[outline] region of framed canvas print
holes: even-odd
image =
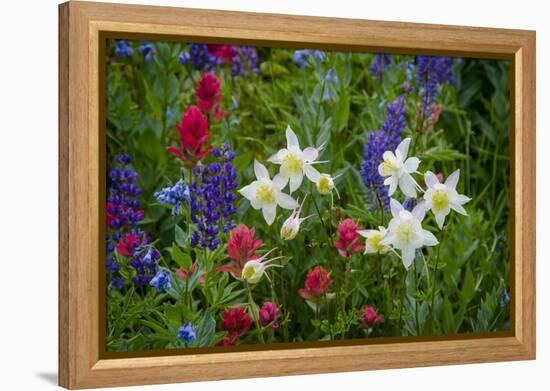
[[[535,32],[526,31],[78,2],[60,4],[60,384],[68,389],[512,360],[535,359]]]

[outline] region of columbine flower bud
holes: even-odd
[[[267,256],[272,250],[270,251],[261,257],[261,258],[250,260],[245,264],[242,271],[241,278],[245,280],[248,284],[257,284],[265,273],[266,269],[270,267],[281,266],[270,263],[274,260],[280,258],[280,257],[269,259],[271,260],[264,260]]]
[[[282,224],[280,235],[283,240],[291,240],[295,238],[299,231],[302,222],[312,216],[311,215],[304,218],[300,218],[299,216],[301,212],[302,207],[305,201],[305,197],[299,208],[295,209],[286,221]]]
[[[325,195],[330,194],[334,188],[335,187],[333,178],[328,174],[327,174],[322,173],[319,177],[316,183],[316,185],[317,189],[320,194]]]

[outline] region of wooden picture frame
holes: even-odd
[[[535,39],[535,32],[514,30],[250,13],[70,1],[59,6],[59,360],[59,384],[70,389],[97,387],[304,374],[531,359],[535,358]],[[100,255],[104,253],[100,228],[104,221],[101,196],[104,192],[101,176],[105,176],[104,146],[100,113],[103,104],[99,79],[102,66],[102,40],[105,34],[186,41],[192,39],[259,43],[272,46],[296,47],[303,45],[327,49],[343,49],[399,53],[447,54],[509,60],[511,64],[511,217],[512,331],[503,334],[460,338],[398,339],[382,343],[244,351],[139,357],[105,358],[101,352],[101,312],[98,292],[101,288]]]

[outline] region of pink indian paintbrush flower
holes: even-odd
[[[361,324],[366,328],[371,328],[375,326],[377,324],[383,319],[383,315],[379,314],[377,314],[376,309],[372,306],[367,306],[364,310],[363,315],[361,319]]]
[[[364,250],[364,246],[359,241],[360,236],[359,233],[360,227],[356,225],[352,219],[348,218],[340,223],[337,230],[338,236],[338,241],[335,246],[338,250],[339,254],[343,257],[348,257],[352,254],[350,253]]]
[[[187,281],[194,275],[197,270],[197,263],[193,263],[189,269],[190,270],[185,270],[181,267],[176,270],[177,275],[185,281]],[[199,284],[204,284],[206,271],[204,270],[200,272],[200,276],[197,280]]]
[[[219,60],[230,63],[237,52],[234,46],[230,45],[216,44],[208,44],[207,47],[209,53]]]
[[[280,313],[279,309],[275,303],[267,301],[263,304],[259,311],[259,321],[260,325],[264,326],[268,326],[275,329],[279,327],[279,323]]]
[[[228,114],[222,110],[220,103],[223,98],[223,95],[221,91],[221,85],[220,81],[214,73],[208,72],[209,73],[204,73],[200,80],[199,80],[195,89],[195,95],[199,107],[203,113],[211,115],[211,119],[218,121],[225,117]]]
[[[227,331],[227,335],[217,344],[220,346],[233,346],[237,340],[239,338],[246,334],[250,328],[252,323],[252,317],[241,307],[234,307],[225,310],[223,314],[222,329]]]
[[[255,228],[249,228],[243,224],[231,230],[230,238],[228,242],[228,254],[231,261],[231,264],[219,267],[216,270],[220,272],[230,271],[236,278],[240,278],[241,273],[244,266],[248,261],[260,258],[256,253],[262,244],[262,240],[258,240],[254,239],[255,232]]]
[[[324,297],[332,283],[325,269],[321,266],[317,266],[308,272],[305,282],[304,287],[298,291],[300,296],[309,301],[317,301]]]
[[[211,150],[211,146],[205,146],[209,139],[208,123],[206,118],[197,106],[191,105],[182,116],[182,120],[181,124],[176,124],[176,128],[179,133],[181,146],[177,147],[171,146],[167,147],[167,150],[175,155],[187,164],[193,165],[198,160],[202,159]]]

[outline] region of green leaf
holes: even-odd
[[[192,264],[192,260],[189,254],[185,253],[178,247],[176,243],[173,243],[172,248],[172,257],[175,262],[181,267],[185,270],[187,271],[191,268]]]
[[[340,131],[346,127],[348,123],[350,112],[350,97],[348,92],[346,90],[340,94],[339,98],[334,114],[334,119],[335,127],[336,131]]]
[[[446,296],[445,297],[441,305],[442,326],[444,333],[455,333],[455,326],[453,312],[452,305]]]
[[[183,248],[187,248],[187,238],[186,234],[183,229],[176,224],[175,227],[175,241],[177,245]]]
[[[215,335],[216,322],[211,313],[207,310],[204,314],[197,326],[196,331],[196,340],[193,344],[199,347],[203,347],[212,345],[214,341]]]

